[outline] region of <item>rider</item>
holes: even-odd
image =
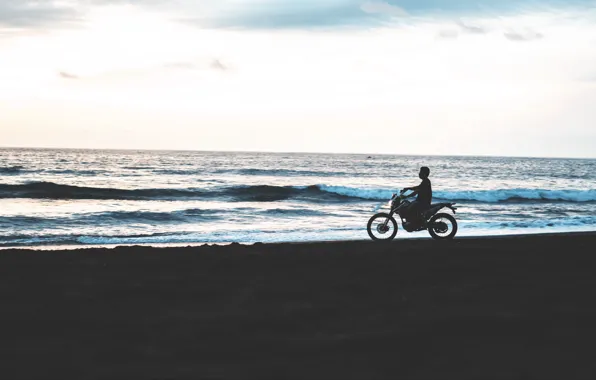
[[[409,221],[413,221],[421,213],[430,207],[432,199],[432,189],[431,182],[428,178],[430,174],[430,169],[427,167],[420,167],[419,177],[423,181],[417,186],[403,189],[402,193],[409,190],[413,191],[412,196],[417,195],[417,199],[405,210],[406,217]]]

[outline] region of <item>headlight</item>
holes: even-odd
[[[391,208],[392,206],[393,200],[390,200],[388,203],[388,207]]]

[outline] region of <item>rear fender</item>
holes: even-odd
[[[457,207],[453,206],[457,203],[441,203],[436,205],[430,209],[424,214],[426,219],[429,219],[437,213],[444,208],[448,208],[449,209],[455,214],[457,209]]]
[[[445,206],[445,207],[450,209],[455,215],[456,213],[457,207],[455,207],[455,204],[457,203],[450,203]]]

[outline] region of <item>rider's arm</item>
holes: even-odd
[[[413,187],[409,187],[402,189],[406,191],[408,191],[409,190],[417,192],[419,191],[420,186],[415,186]]]
[[[415,186],[413,187],[404,188],[403,190],[404,192],[407,191],[413,191],[412,193],[407,196],[408,197],[412,197],[418,194],[418,193],[420,186]]]

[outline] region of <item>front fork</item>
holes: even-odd
[[[390,211],[389,216],[382,225],[385,229],[386,228],[391,218],[393,218],[393,217],[396,212],[394,209]]]

